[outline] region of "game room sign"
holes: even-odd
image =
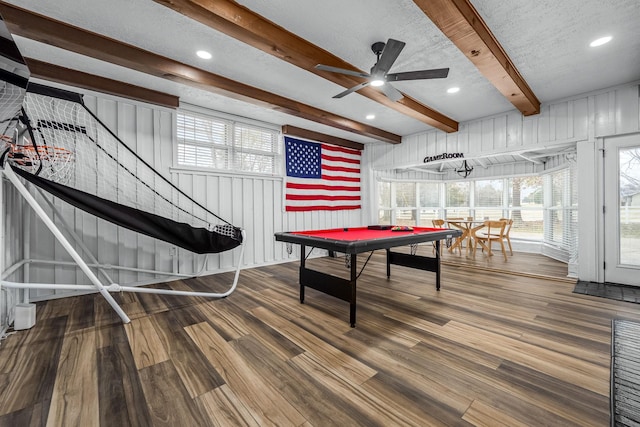
[[[427,163],[439,160],[453,159],[458,158],[464,158],[464,154],[462,153],[446,153],[446,152],[441,154],[433,156],[426,156],[423,161],[423,163]]]

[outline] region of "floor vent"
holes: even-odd
[[[614,319],[612,323],[611,376],[611,426],[619,427],[640,425],[640,323],[624,320]]]

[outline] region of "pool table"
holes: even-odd
[[[428,271],[436,272],[436,289],[440,290],[440,240],[457,238],[463,233],[459,230],[421,227],[397,227],[375,226],[275,233],[275,239],[289,244],[300,244],[301,251],[299,279],[300,285],[300,302],[304,303],[305,287],[309,287],[350,303],[350,325],[355,328],[356,316],[356,281],[359,274],[356,267],[357,254],[382,249],[386,249],[387,259],[387,277],[390,277],[392,264]],[[323,249],[333,252],[339,252],[350,256],[350,280],[308,268],[304,265],[307,257],[306,246]],[[415,249],[408,253],[395,252],[390,249],[400,246],[415,245],[427,242],[434,242],[436,250],[433,257],[415,255]]]

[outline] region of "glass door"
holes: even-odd
[[[640,133],[605,139],[604,184],[605,209],[604,222],[604,257],[605,261],[604,278],[606,282],[640,286]]]

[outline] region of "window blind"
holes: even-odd
[[[223,120],[210,118],[193,114],[177,113],[178,165],[220,169],[228,169],[228,142],[231,132],[231,123]]]
[[[547,176],[548,181],[547,186],[551,191],[550,197],[547,199],[544,240],[545,246],[543,253],[566,262],[572,263],[577,262],[578,250],[578,244],[577,237],[578,233],[577,184],[576,164],[572,164],[567,168],[553,173]]]
[[[280,159],[279,146],[279,131],[234,121],[213,116],[181,111],[177,115],[177,162],[179,166],[195,167],[244,172],[263,173],[272,175],[278,173],[278,167]]]

